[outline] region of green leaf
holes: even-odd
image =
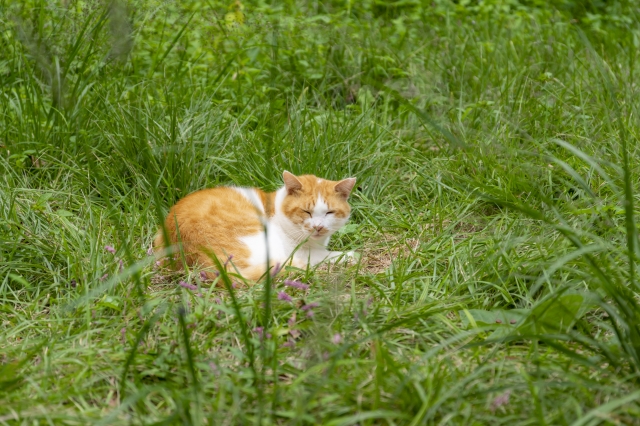
[[[495,310],[491,311],[474,309],[458,311],[461,319],[463,327],[468,328],[474,324],[478,327],[487,326],[514,325],[522,322],[522,321],[528,314],[530,310],[524,309],[502,310]]]
[[[113,296],[108,295],[104,295],[100,301],[96,304],[99,306],[110,308],[119,311],[121,311],[120,302],[119,298],[117,298]]]
[[[347,224],[347,225],[343,227],[339,230],[338,231],[339,234],[347,234],[356,232],[359,228],[359,225],[355,224]]]
[[[518,333],[522,335],[531,334],[538,334],[560,332],[565,331],[573,325],[586,311],[590,303],[584,295],[580,294],[565,294],[559,296],[553,297],[543,301],[536,305],[523,323],[518,328]]]
[[[28,281],[26,279],[19,275],[11,273],[8,273],[9,277],[14,281],[24,286],[25,287],[30,287],[30,285]]]

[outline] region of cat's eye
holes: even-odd
[[[312,216],[311,212],[303,209],[302,211],[310,216]]]
[[[336,212],[334,211],[328,211],[326,214],[328,215],[333,214]]]

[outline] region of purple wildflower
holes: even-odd
[[[332,338],[332,342],[337,345],[341,343],[343,339],[340,333],[336,333]]]
[[[146,251],[147,256],[152,256],[154,254],[153,247],[150,247],[147,251],[147,253]]]
[[[315,315],[314,314],[313,310],[308,310],[306,316],[310,318],[311,318]]]
[[[112,254],[115,254],[116,252],[116,251],[112,246],[108,245],[107,245],[103,248],[107,251]]]
[[[309,311],[319,306],[319,303],[315,302],[313,302],[302,306],[301,309],[304,311]]]
[[[203,281],[207,281],[207,275],[205,271],[201,271],[200,274],[200,279]]]
[[[121,328],[120,333],[121,331],[121,336],[123,344],[126,342],[126,328],[122,327],[124,328]]]
[[[119,262],[119,272],[121,273],[123,271],[124,267],[124,263],[122,259],[120,259]]]
[[[192,291],[196,291],[198,288],[196,285],[188,283],[184,281],[180,281],[179,284],[182,287],[188,289]]]
[[[253,328],[253,332],[256,333],[261,340],[265,337],[264,328],[260,326]],[[266,338],[268,339],[272,337],[270,333],[267,332],[266,334]]]
[[[502,394],[497,396],[492,402],[490,408],[492,412],[495,412],[498,408],[509,404],[511,390],[508,390]]]
[[[232,259],[233,259],[233,255],[229,255],[227,259],[224,264],[224,266],[225,268]]]
[[[223,304],[222,303],[222,300],[218,297],[217,296],[214,300],[215,303],[219,305]]]
[[[287,302],[292,302],[292,298],[286,292],[282,291],[283,292],[279,292],[277,296],[278,300],[286,301]]]
[[[295,341],[292,339],[290,338],[281,346],[285,347],[294,348],[295,346]]]
[[[276,264],[273,268],[271,272],[271,276],[272,278],[274,277],[281,271],[282,267],[280,263],[276,263]]]
[[[107,279],[108,278],[108,274],[106,272],[100,279],[100,281],[103,281]]]
[[[308,285],[296,280],[285,280],[284,285],[290,287],[302,290],[307,290],[309,289],[309,285]]]

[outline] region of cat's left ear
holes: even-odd
[[[348,178],[340,181],[335,185],[335,191],[346,199],[348,198],[356,182],[356,178]]]
[[[285,170],[283,173],[283,179],[288,195],[292,195],[303,189],[302,188],[302,184],[296,176],[289,172]]]

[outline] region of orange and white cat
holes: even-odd
[[[162,229],[153,243],[157,252],[163,248],[181,244],[188,265],[201,264],[210,278],[215,276],[214,265],[209,254],[214,254],[226,267],[229,272],[237,272],[246,279],[259,280],[267,270],[267,251],[271,267],[289,262],[295,267],[304,267],[342,256],[353,257],[353,252],[347,253],[328,251],[326,247],[332,234],[345,225],[350,215],[349,196],[356,182],[356,178],[349,178],[339,181],[330,181],[311,175],[296,176],[284,170],[283,176],[284,186],[270,194],[256,188],[232,187],[219,187],[201,190],[188,195],[171,208],[164,224],[170,239],[168,245],[164,240]]]

